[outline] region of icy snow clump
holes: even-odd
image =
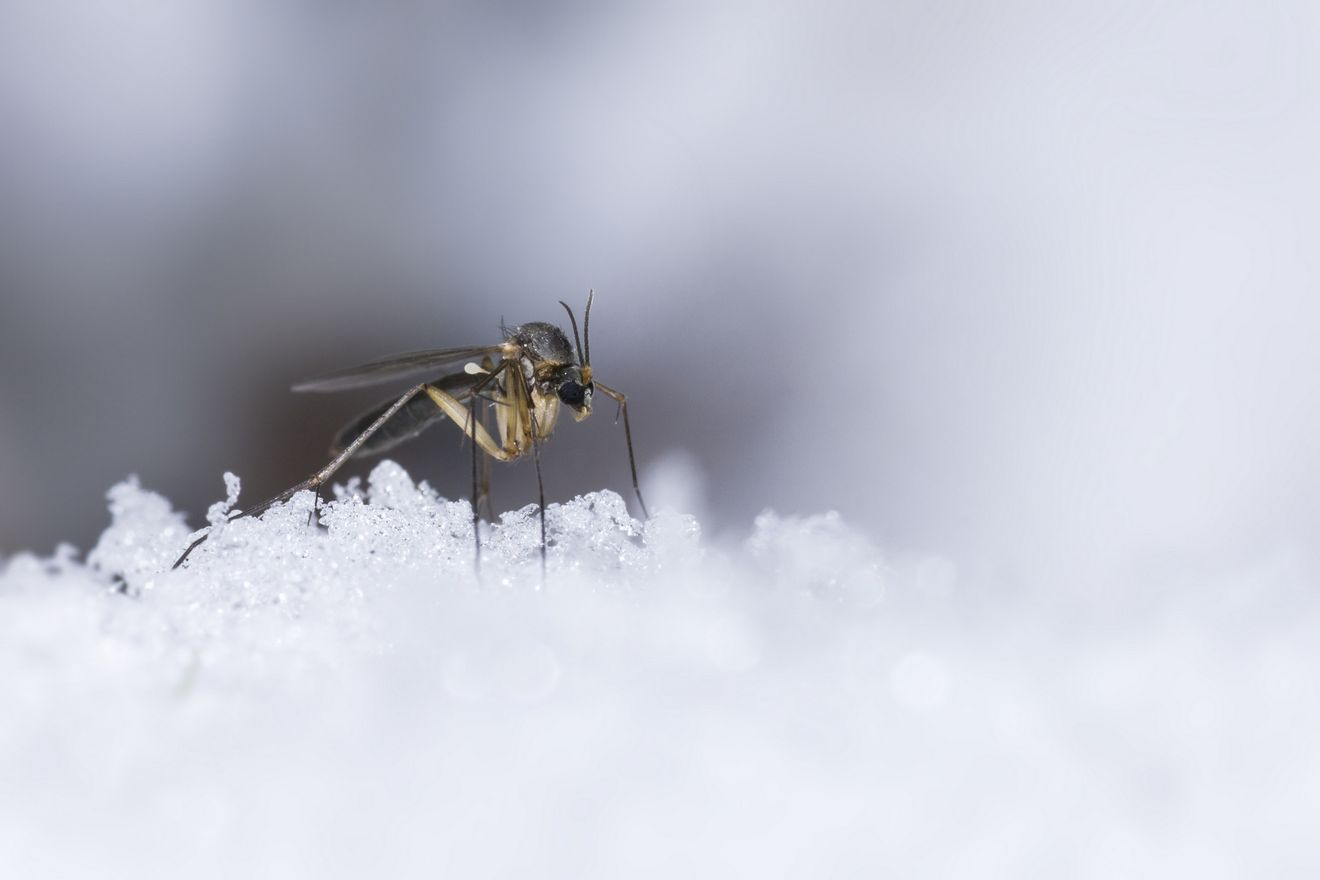
[[[542,576],[536,508],[508,512],[484,534],[481,576],[474,572],[471,514],[388,462],[324,500],[315,526],[307,493],[256,518],[225,522],[239,489],[227,475],[228,498],[212,510],[213,534],[178,571],[169,567],[189,541],[190,529],[165,499],[129,481],[110,490],[111,524],[84,563],[66,546],[47,559],[18,555],[0,573],[0,877],[228,876],[335,877],[390,876],[674,877],[793,876],[1269,876],[1320,872],[1305,816],[1317,814],[1317,599],[1287,563],[1244,574],[1256,603],[1244,614],[1240,585],[1203,584],[1099,615],[985,594],[944,558],[891,559],[834,513],[800,518],[764,513],[740,542],[712,545],[691,516],[667,512],[641,523],[614,492],[596,492],[549,509],[549,565]]]

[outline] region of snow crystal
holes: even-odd
[[[640,523],[615,492],[594,492],[547,509],[548,562],[542,575],[538,510],[526,506],[483,528],[482,570],[475,571],[470,505],[445,499],[389,461],[319,501],[307,491],[257,517],[225,521],[239,503],[239,480],[226,474],[226,495],[207,519],[219,526],[178,571],[170,567],[191,538],[182,514],[131,479],[109,491],[111,523],[83,564],[68,546],[48,558],[14,556],[0,574],[0,876],[567,876],[1159,876],[1309,873],[1319,869],[1304,816],[1314,815],[1320,775],[1312,734],[1319,721],[1317,599],[1297,569],[1273,562],[1229,582],[1169,590],[1151,614],[1124,607],[1087,615],[1018,595],[989,596],[942,557],[890,558],[835,513],[788,517],[767,511],[737,540],[710,540],[693,516],[667,511]]]

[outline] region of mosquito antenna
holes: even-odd
[[[574,315],[570,307],[561,299],[560,303],[568,313],[573,331],[578,355],[581,365],[586,365],[583,355],[582,341],[578,331],[578,326]]]
[[[592,302],[594,297],[594,290],[590,290],[584,314],[583,333],[586,345],[584,352],[583,362],[583,366],[590,366],[590,360],[589,320]]]

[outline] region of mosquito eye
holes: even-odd
[[[571,406],[580,406],[584,403],[585,390],[583,385],[573,381],[566,381],[558,388],[558,396],[562,402]]]

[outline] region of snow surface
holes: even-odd
[[[1316,591],[1289,559],[1151,594],[1126,590],[1106,606],[1082,607],[1033,595],[986,594],[941,558],[892,561],[837,516],[760,516],[739,546],[709,546],[694,517],[664,512],[644,524],[630,518],[619,495],[600,491],[551,508],[549,574],[541,578],[535,508],[509,513],[489,531],[481,579],[473,575],[470,507],[442,499],[388,461],[322,505],[323,530],[309,525],[310,493],[255,519],[223,524],[180,571],[169,570],[190,532],[168,501],[128,480],[109,492],[112,523],[83,564],[67,546],[47,560],[20,554],[0,574],[0,876],[559,877],[800,876],[1207,877],[1319,875],[1320,762]],[[229,498],[210,511],[214,523],[237,501],[238,481],[227,479]]]

